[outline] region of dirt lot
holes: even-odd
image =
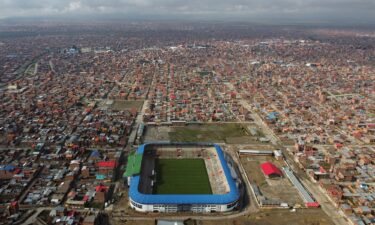
[[[295,212],[283,209],[273,209],[271,210],[263,210],[254,214],[239,217],[234,219],[206,220],[193,220],[189,221],[189,224],[202,225],[333,225],[333,224],[325,213],[320,209],[300,209]],[[155,224],[155,220],[128,220],[124,218],[114,221],[113,219],[111,222],[112,225],[126,224],[129,225],[139,225],[137,224],[148,225]],[[165,219],[168,220],[167,216]]]
[[[146,128],[144,142],[161,141],[168,141],[169,139],[169,132],[171,132],[172,127],[162,126],[147,126]]]
[[[197,221],[196,225],[333,225],[333,224],[325,213],[320,209],[302,209],[295,212],[291,212],[288,210],[284,210],[282,209],[278,210],[264,210],[260,212],[230,220],[208,221]]]
[[[268,198],[277,199],[287,203],[292,206],[296,204],[302,205],[303,203],[302,199],[300,198],[297,190],[286,177],[275,179],[266,179],[260,168],[260,164],[264,162],[270,162],[276,165],[280,170],[282,166],[285,166],[283,161],[279,161],[270,156],[241,156],[241,162],[243,166],[247,173],[247,175],[251,181],[253,181],[257,184],[264,196]]]
[[[111,225],[154,225],[156,224],[154,220],[126,220],[125,218],[123,219],[122,219],[118,221],[111,221]]]
[[[143,105],[143,101],[139,101],[133,100],[135,101],[129,100],[130,101],[118,100],[114,100],[113,104],[112,104],[111,108],[115,110],[122,110],[135,108],[139,110],[142,105]]]
[[[191,125],[184,126],[178,127],[161,127],[163,126],[154,127],[148,126],[146,129],[145,141],[168,140],[172,141],[191,142],[220,142],[242,144],[254,144],[259,143],[258,139],[263,135],[260,131],[254,136],[250,134],[246,127],[250,127],[253,125],[248,125],[245,127],[239,124],[229,123],[224,124],[213,124]]]

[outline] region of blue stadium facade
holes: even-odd
[[[140,146],[137,151],[137,154],[143,154],[147,145],[159,145],[163,146],[168,145],[175,145],[182,146],[186,145],[195,146],[205,146],[214,147],[219,160],[221,164],[226,181],[229,188],[229,191],[223,194],[183,194],[185,195],[177,194],[144,194],[139,191],[139,187],[141,178],[140,174],[133,175],[129,180],[130,181],[129,198],[131,207],[138,211],[145,212],[176,212],[181,211],[204,212],[224,212],[233,210],[237,206],[240,194],[235,180],[232,176],[233,170],[231,171],[228,165],[223,152],[219,145],[215,144],[187,143],[148,143]]]

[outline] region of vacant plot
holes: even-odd
[[[143,101],[138,100],[130,101],[132,100],[127,101],[123,100],[114,100],[114,101],[111,107],[114,110],[123,110],[135,108],[138,110],[140,109],[143,104]]]
[[[147,126],[144,138],[144,142],[163,141],[169,141],[169,133],[171,132],[172,128],[167,126]]]
[[[227,142],[235,138],[236,143],[245,143],[252,140],[253,137],[250,135],[245,127],[239,124],[225,123],[227,124],[211,124],[195,125],[191,125],[180,127],[174,127],[170,133],[169,131],[169,136],[171,141],[194,142]]]
[[[156,159],[156,173],[157,177],[156,182],[156,186],[154,190],[154,194],[212,194],[211,188],[209,180],[204,161],[203,159]]]
[[[257,184],[264,196],[268,198],[281,200],[287,203],[292,206],[296,204],[302,205],[303,203],[302,199],[300,198],[297,190],[288,179],[289,178],[284,177],[279,179],[266,179],[261,169],[260,164],[264,162],[271,162],[281,169],[282,166],[285,166],[283,162],[275,160],[272,156],[244,156],[240,158],[243,166],[246,171],[248,177],[252,182]]]
[[[208,220],[197,223],[200,225],[333,225],[329,217],[320,209],[300,209],[295,212],[291,212],[288,210],[273,209],[271,210],[266,210],[233,219],[213,220]]]

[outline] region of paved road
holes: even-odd
[[[136,119],[137,126],[138,125],[140,124],[143,123],[143,117],[148,106],[149,102],[148,100],[145,100],[143,104],[142,108]]]
[[[266,133],[267,138],[269,138],[272,143],[276,145],[281,144],[281,142],[279,139],[273,132],[264,122],[262,118],[255,112],[254,111],[251,106],[246,100],[242,99],[240,99],[240,104],[244,107],[251,112],[251,116],[256,124],[264,131],[266,131],[265,135]]]
[[[348,221],[341,215],[339,213],[338,209],[334,206],[333,205],[325,194],[320,190],[318,186],[314,184],[312,185],[310,181],[305,179],[306,178],[301,178],[300,180],[304,186],[308,189],[319,203],[324,212],[329,216],[336,225],[343,225],[348,224]]]
[[[41,212],[45,210],[50,210],[54,208],[50,207],[39,207],[41,208],[37,208],[35,213],[31,216],[24,222],[23,221],[22,225],[30,225],[35,223],[37,217]]]

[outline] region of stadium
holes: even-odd
[[[189,143],[149,143],[140,146],[135,154],[129,155],[127,166],[124,175],[129,186],[129,203],[131,207],[137,211],[144,212],[226,212],[235,209],[239,202],[240,196],[239,186],[240,184],[236,171],[228,156],[224,154],[219,145],[215,144]]]

